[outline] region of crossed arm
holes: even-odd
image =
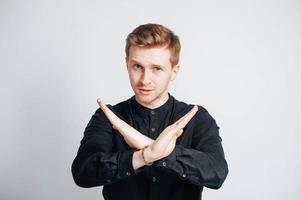
[[[219,135],[219,128],[214,120],[204,108],[196,106],[185,115],[173,124],[165,128],[157,138],[153,140],[145,136],[119,118],[108,108],[104,105],[102,101],[98,101],[100,108],[95,112],[85,130],[77,155],[72,164],[72,173],[75,183],[82,187],[90,187],[103,185],[112,183],[125,178],[147,163],[155,161],[154,166],[159,167],[166,168],[176,173],[187,181],[197,186],[201,187],[205,186],[209,188],[218,189],[223,183],[228,173],[228,168],[221,143],[222,141]],[[177,138],[183,133],[183,129],[194,115],[197,122],[194,127],[192,148],[176,145]],[[117,130],[124,138],[127,143],[133,149],[115,152],[111,152],[113,135],[112,128]],[[195,114],[198,110],[203,114]],[[99,130],[102,130],[101,134],[99,134]]]
[[[183,133],[183,129],[191,119],[196,113],[199,107],[194,106],[189,112],[173,124],[165,128],[160,134],[156,140],[152,140],[135,129],[115,115],[100,99],[97,99],[97,103],[104,113],[112,125],[112,127],[120,133],[124,138],[127,144],[131,147],[138,150],[133,154],[133,168],[136,170],[146,164],[145,161],[149,162],[153,162],[161,159],[168,156],[172,152],[175,147],[177,138]],[[144,148],[144,158],[143,160],[142,150]]]

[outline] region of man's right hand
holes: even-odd
[[[183,133],[183,129],[196,113],[199,107],[195,105],[190,111],[173,124],[165,128],[161,134],[158,137],[149,147],[145,149],[145,155],[146,159],[148,162],[152,162],[158,160],[167,156],[172,152],[175,147],[177,138]]]

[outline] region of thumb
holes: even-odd
[[[182,135],[183,131],[183,129],[181,129],[177,131],[175,135],[176,137],[177,138]]]

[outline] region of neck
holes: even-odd
[[[141,105],[150,109],[154,109],[159,107],[166,103],[169,97],[168,93],[164,93],[166,94],[162,94],[162,96],[161,96],[149,103],[146,103],[142,102],[135,96],[136,101]]]

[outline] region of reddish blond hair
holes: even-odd
[[[160,47],[165,46],[170,50],[171,56],[170,60],[172,67],[178,64],[179,62],[179,58],[181,46],[180,44],[179,37],[173,33],[173,31],[162,25],[158,24],[147,23],[149,24],[144,24],[137,27],[127,36],[126,41],[126,45],[125,49],[126,55],[126,59],[128,59],[130,47],[133,46],[144,47],[142,48]]]

